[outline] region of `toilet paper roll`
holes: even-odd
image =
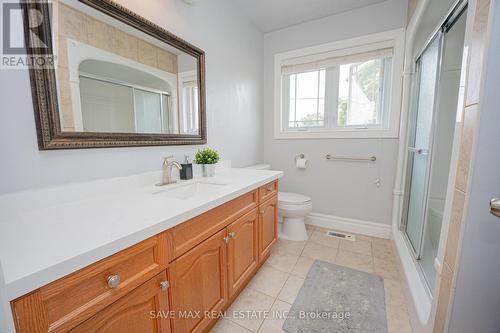
[[[299,169],[306,169],[307,165],[307,159],[301,158],[297,158],[296,161],[296,167]]]

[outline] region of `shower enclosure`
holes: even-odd
[[[401,225],[403,233],[425,280],[429,293],[433,293],[436,274],[434,263],[438,250],[451,161],[459,93],[465,30],[466,12],[466,3],[459,3],[454,9],[416,58],[416,70],[413,101],[411,108],[409,138],[407,150],[405,195]]]

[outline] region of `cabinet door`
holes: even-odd
[[[229,298],[232,298],[234,294],[243,288],[244,284],[257,268],[258,264],[258,214],[256,208],[228,226],[228,235],[230,239],[228,246],[228,278]]]
[[[277,238],[277,195],[260,205],[259,224],[259,261],[263,261],[269,253],[273,244],[274,244]]]
[[[169,273],[171,285],[171,307],[175,317],[172,321],[174,333],[203,332],[214,319],[204,314],[208,312],[216,312],[221,311],[228,301],[227,284],[226,229],[224,229],[174,261],[169,268]]]
[[[169,316],[168,295],[166,288],[161,288],[161,283],[167,280],[165,272],[162,272],[114,303],[105,308],[95,315],[70,331],[72,333],[88,333],[92,332],[107,333],[167,333],[171,332]]]

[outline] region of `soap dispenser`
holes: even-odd
[[[185,155],[185,158],[183,163],[181,164],[182,168],[180,171],[180,179],[183,180],[188,180],[193,178],[193,170],[192,163],[189,162],[189,158],[188,155]]]

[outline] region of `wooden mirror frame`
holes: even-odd
[[[181,50],[197,59],[197,64],[199,91],[199,135],[163,134],[122,133],[74,132],[62,132],[60,122],[55,69],[48,69],[32,67],[29,69],[39,149],[43,150],[66,149],[79,149],[117,147],[149,146],[190,145],[206,144],[207,134],[206,126],[205,73],[205,56],[204,51],[196,47],[125,8],[109,0],[80,0],[78,1],[93,8],[157,39]],[[31,19],[28,14],[30,9],[34,9],[43,14],[43,23],[36,28],[38,35],[44,37],[52,54],[51,24],[49,18],[49,6],[47,1],[27,2],[22,2],[24,17],[24,28],[25,40],[29,40],[30,29],[28,23]],[[37,50],[28,48],[28,54],[38,54]]]

